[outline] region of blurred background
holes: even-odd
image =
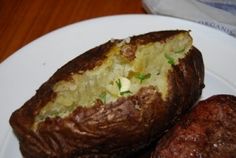
[[[143,9],[141,0],[0,0],[0,63],[5,59],[23,46],[27,44],[37,38],[47,33],[63,26],[84,20],[104,16],[122,14],[130,14],[145,13],[144,9]]]
[[[51,31],[73,23],[79,22],[88,19],[104,16],[127,14],[157,14],[175,17],[196,22],[215,28],[235,37],[236,37],[236,0],[160,0],[0,0],[0,63],[17,50],[35,39]]]

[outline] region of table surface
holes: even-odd
[[[143,9],[141,0],[0,0],[0,63],[16,51],[25,45],[37,38],[49,32],[61,27],[77,22],[84,20],[108,15],[127,14],[145,13],[144,9]]]

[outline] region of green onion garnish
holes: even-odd
[[[124,96],[122,95],[126,94],[129,94],[133,92],[129,91],[123,91],[125,92],[120,92],[120,95]]]
[[[141,83],[146,79],[150,78],[151,76],[151,74],[150,73],[146,74],[138,73],[136,76],[136,78],[140,80],[140,84]]]
[[[185,50],[184,46],[183,48],[181,48],[175,51],[175,53],[180,53],[184,51]]]
[[[104,104],[106,103],[106,97],[107,93],[106,92],[102,92],[99,96],[99,97]]]
[[[119,78],[116,82],[116,84],[119,90],[120,90],[122,85],[121,86],[121,82]]]
[[[174,65],[175,64],[174,60],[175,59],[167,54],[165,54],[166,59],[167,59],[169,64]]]

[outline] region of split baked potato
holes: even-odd
[[[200,97],[204,83],[204,66],[201,53],[192,45],[192,39],[188,31],[180,30],[147,33],[122,40],[111,40],[104,44],[88,51],[69,62],[56,71],[49,80],[44,83],[37,91],[35,95],[20,108],[13,113],[10,119],[10,123],[20,143],[20,149],[24,157],[29,158],[46,158],[51,157],[55,158],[100,157],[125,157],[145,147],[162,135],[165,130],[173,123],[180,114],[190,108]]]

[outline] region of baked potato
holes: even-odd
[[[176,124],[174,128],[169,131],[160,141],[157,146],[155,151],[152,154],[152,158],[231,158],[236,157],[236,96],[228,95],[216,95],[202,101],[187,114]]]
[[[46,158],[50,157],[57,158],[92,157],[125,157],[143,148],[162,135],[163,132],[173,123],[180,114],[190,108],[200,97],[204,84],[204,66],[201,53],[192,44],[192,38],[187,30],[171,30],[167,31],[153,32],[136,36],[122,40],[111,40],[104,44],[90,50],[70,61],[55,72],[37,91],[35,95],[11,115],[10,123],[15,133],[19,140],[21,152],[25,158]]]

